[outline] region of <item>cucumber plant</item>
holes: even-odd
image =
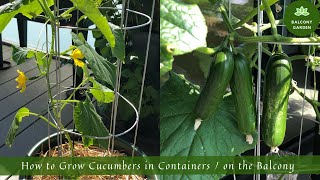
[[[237,155],[254,147],[257,139],[257,114],[255,106],[254,89],[251,72],[253,68],[258,68],[256,42],[303,43],[315,43],[320,42],[320,38],[316,36],[312,38],[306,38],[286,37],[278,34],[276,26],[283,20],[275,20],[271,7],[278,1],[264,1],[260,7],[267,15],[269,23],[263,25],[259,30],[263,31],[271,29],[272,35],[258,36],[257,23],[248,23],[258,12],[258,8],[254,8],[241,19],[229,14],[222,1],[215,1],[220,4],[213,3],[220,13],[229,34],[225,38],[227,43],[218,44],[218,47],[207,46],[207,38],[202,35],[215,36],[207,28],[200,8],[195,4],[186,4],[179,0],[160,0],[160,7],[161,14],[160,27],[161,34],[160,41],[161,48],[160,57],[160,76],[162,85],[160,91],[160,124],[160,131],[161,155],[177,156],[184,155],[208,156],[213,155]],[[282,53],[282,47],[278,46],[273,52],[263,46],[263,52],[271,57],[266,73],[262,70],[262,75],[266,75],[265,96],[261,131],[265,143],[274,150],[281,145],[285,134],[286,113],[290,88],[294,89],[312,105],[319,118],[320,114],[317,108],[320,104],[315,100],[304,95],[295,84],[292,84],[292,72],[291,61],[298,60],[309,60],[307,55],[299,55],[288,57]],[[192,56],[193,51],[210,56],[216,55],[211,61],[211,65],[207,65],[209,74],[202,89],[200,89],[201,81],[194,81],[194,79],[185,79],[191,75],[182,71],[178,67],[174,68],[174,62],[177,58],[181,59]],[[254,47],[240,50],[234,46],[237,44],[245,44],[241,47]],[[244,30],[252,35],[244,35],[238,29]],[[177,72],[186,74],[188,76],[176,75]],[[319,62],[319,57],[314,57],[314,62]],[[231,93],[226,90],[229,84],[231,88]],[[210,14],[205,7],[205,14]]]
[[[73,147],[71,138],[65,126],[61,123],[52,123],[51,119],[61,120],[64,108],[70,103],[74,103],[73,120],[75,127],[82,135],[83,144],[87,147],[93,144],[100,145],[101,147],[108,148],[108,142],[90,138],[94,136],[101,137],[109,136],[110,132],[103,123],[101,116],[97,113],[92,101],[93,97],[100,103],[111,103],[114,99],[114,92],[109,88],[114,88],[116,77],[116,66],[98,54],[88,43],[85,39],[82,33],[71,33],[72,39],[74,44],[64,52],[60,52],[59,48],[54,44],[59,43],[56,38],[56,26],[62,21],[68,21],[72,16],[71,14],[77,10],[84,14],[80,21],[87,18],[95,24],[105,38],[109,42],[113,57],[124,59],[125,48],[124,47],[124,40],[122,36],[118,36],[121,29],[117,27],[109,25],[107,17],[102,15],[99,9],[102,1],[97,1],[73,0],[67,1],[73,5],[61,13],[57,13],[58,8],[53,0],[32,0],[26,1],[16,0],[12,0],[0,7],[0,34],[14,16],[20,13],[28,18],[41,18],[46,22],[44,26],[50,23],[51,30],[50,34],[51,40],[47,51],[42,53],[43,49],[39,46],[35,49],[24,48],[20,47],[13,47],[12,58],[18,65],[25,63],[27,58],[34,58],[39,74],[33,77],[27,77],[22,71],[18,71],[18,76],[16,80],[18,84],[17,88],[21,88],[20,92],[23,93],[26,89],[26,83],[40,78],[44,78],[46,83],[48,96],[48,108],[53,114],[50,120],[42,114],[35,113],[25,107],[20,108],[17,112],[10,127],[8,127],[8,133],[4,143],[10,147],[13,145],[20,126],[25,117],[34,116],[46,122],[51,127],[60,131],[64,131],[69,147]],[[64,56],[78,68],[82,70],[83,76],[79,85],[72,90],[72,94],[66,99],[56,100],[52,90],[52,83],[50,71],[55,57]],[[85,100],[83,101],[73,99],[75,92],[81,89],[83,85],[88,85],[85,91]],[[74,154],[71,150],[70,154]],[[89,71],[89,65],[91,70]]]

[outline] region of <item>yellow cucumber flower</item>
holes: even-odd
[[[19,70],[17,70],[18,74],[18,77],[15,79],[18,84],[16,87],[17,88],[21,88],[20,92],[23,93],[25,91],[26,87],[26,83],[28,79],[24,73],[25,72],[23,72]]]
[[[72,54],[70,55],[73,60],[74,60],[74,64],[77,66],[82,67],[80,68],[84,67],[84,62],[79,59],[83,59],[84,58],[84,54],[79,50],[81,49],[76,48],[78,49],[73,50]]]
[[[82,67],[80,68],[84,67],[84,62],[78,59],[74,59],[74,64],[77,66]]]

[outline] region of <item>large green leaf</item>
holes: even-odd
[[[97,113],[90,99],[87,94],[87,97],[85,101],[82,101],[78,102],[74,110],[74,121],[76,129],[85,136],[105,137],[109,135],[109,133],[102,121],[100,116]],[[93,142],[105,148],[109,147],[108,146],[108,140],[98,140],[94,139]],[[92,145],[92,139],[90,138],[83,137],[83,141],[86,146]]]
[[[207,26],[206,25],[205,20],[198,6],[185,4],[181,2],[177,2],[172,0],[160,0],[160,11],[161,15],[160,20],[160,42],[161,46],[160,59],[160,75],[161,83],[163,83],[167,80],[168,76],[168,72],[172,69],[172,65],[174,60],[173,55],[179,55],[184,54],[192,51],[200,47],[206,47]]]
[[[109,24],[112,29],[112,31],[115,37],[116,43],[114,48],[110,48],[112,49],[112,53],[115,57],[120,59],[120,60],[124,61],[125,55],[125,41],[123,33],[119,26],[117,26],[111,23],[109,23]]]
[[[91,82],[93,83],[93,87],[94,88],[90,89],[90,93],[95,97],[98,102],[104,103],[108,103],[113,102],[114,98],[114,91],[110,89],[105,86],[104,86],[98,82],[92,79]]]
[[[113,48],[114,48],[116,43],[115,38],[109,25],[106,17],[102,15],[97,6],[97,2],[93,0],[71,0],[76,8],[78,9],[90,19],[97,27],[102,33],[108,41],[112,49]]]
[[[11,147],[14,141],[14,139],[19,128],[20,124],[21,123],[23,118],[29,116],[30,114],[30,110],[24,107],[18,110],[12,123],[8,132],[5,142],[9,147]]]
[[[28,5],[26,5],[22,6],[19,10],[19,12],[25,16],[26,17],[30,19],[35,17],[43,12],[42,8],[38,2],[37,0],[23,0],[25,1],[29,1]],[[54,4],[54,0],[46,0],[46,4],[50,7]]]
[[[241,134],[237,127],[235,120],[235,110],[233,104],[234,104],[231,96],[225,97],[222,102],[218,111],[214,116],[204,120],[198,129],[194,131],[194,126],[196,117],[193,112],[199,93],[198,87],[191,84],[178,75],[171,73],[170,79],[162,86],[160,94],[161,101],[160,106],[161,109],[160,114],[160,135],[160,148],[161,156],[234,156],[242,153],[247,150],[254,148],[256,142],[250,145],[245,141],[245,136]],[[207,179],[207,177],[193,177],[186,176],[178,178],[201,179]],[[177,176],[176,176],[171,178],[176,180]]]
[[[18,64],[18,65],[23,63],[25,62],[27,58],[32,58],[34,55],[34,51],[26,48],[18,47],[13,45],[12,48],[13,46],[12,56],[12,60]]]
[[[160,31],[161,35],[160,37],[161,45],[170,45],[173,49],[174,55],[179,55],[187,53],[192,51],[200,47],[206,47],[207,26],[206,25],[205,20],[198,6],[196,5],[189,5],[173,1],[174,0],[161,0],[160,9],[161,16],[160,17]]]
[[[2,32],[7,25],[16,14],[17,14],[19,13],[15,11],[13,12],[8,13],[0,14],[0,23],[1,21],[0,26],[0,33]]]
[[[1,33],[13,17],[18,14],[21,13],[25,16],[30,19],[42,13],[43,11],[40,5],[37,0],[16,0],[9,3],[0,6],[0,33]],[[53,5],[54,1],[55,0],[47,0],[47,3],[49,7]]]
[[[75,44],[81,51],[85,56],[96,78],[109,84],[113,86],[114,88],[116,71],[116,66],[111,63],[98,54],[87,42],[80,39],[78,35],[72,33],[72,37],[73,41]]]

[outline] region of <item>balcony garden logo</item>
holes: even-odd
[[[316,7],[311,3],[307,1],[296,1],[292,3],[287,6],[284,16],[284,23],[288,31],[297,36],[310,36],[317,28],[319,24],[320,18],[319,12],[318,11]]]
[[[294,15],[299,16],[304,15],[302,16],[307,16],[311,13],[308,12],[308,8],[304,8],[302,5],[300,8],[296,8],[296,13],[295,11]]]

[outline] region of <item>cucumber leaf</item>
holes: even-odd
[[[76,8],[78,9],[90,19],[97,27],[102,33],[108,41],[110,44],[111,48],[114,48],[116,43],[115,38],[109,25],[106,17],[102,15],[97,6],[98,4],[96,1],[92,0],[71,0]]]
[[[43,11],[40,5],[37,0],[15,0],[13,1],[8,3],[1,6],[0,7],[0,33],[1,33],[14,16],[20,13],[24,15],[26,17],[30,19],[42,13]],[[53,5],[54,1],[55,0],[47,0],[47,3],[49,7]]]
[[[198,129],[194,131],[194,126],[196,117],[193,112],[199,95],[199,88],[196,86],[188,82],[183,78],[171,72],[171,77],[161,88],[160,96],[161,100],[160,107],[161,108],[160,115],[160,150],[161,156],[233,156],[238,155],[254,147],[256,143],[256,133],[254,136],[254,143],[250,145],[245,141],[245,136],[241,134],[237,127],[235,113],[234,104],[231,96],[226,96],[220,106],[218,111],[214,116],[204,120]],[[169,176],[165,179],[217,179],[223,175],[198,176],[184,175]]]
[[[19,65],[27,61],[25,60],[33,57],[34,57],[34,51],[26,48],[15,46],[13,44],[12,48],[13,46],[12,56],[12,60],[18,64],[16,65]]]
[[[85,136],[91,136],[104,137],[109,135],[109,132],[104,125],[101,118],[97,113],[90,99],[87,94],[87,97],[85,101],[82,101],[78,102],[74,110],[73,117],[74,115],[74,121],[76,129]],[[83,137],[83,142],[85,146],[89,146],[95,144],[97,144],[105,148],[109,147],[108,146],[108,141],[106,140],[94,140],[91,138]]]
[[[91,69],[96,78],[109,84],[114,87],[115,82],[116,78],[115,79],[116,71],[116,66],[108,61],[108,60],[99,55],[83,38],[82,40],[83,35],[81,33],[78,35],[74,33],[72,33],[72,38],[74,43],[81,51],[84,54],[86,59],[89,63]]]
[[[114,98],[114,91],[110,89],[96,81],[97,80],[92,79],[91,82],[93,83],[93,87],[94,88],[90,89],[90,93],[95,97],[98,102],[104,103],[108,103],[113,102]]]
[[[8,13],[0,14],[0,23],[1,21],[0,26],[0,33],[2,32],[7,25],[16,14],[18,14],[18,12],[14,12],[16,11]]]
[[[124,61],[125,55],[125,40],[123,34],[123,32],[120,27],[115,25],[111,23],[109,23],[110,26],[114,35],[116,42],[115,47],[111,48],[113,56],[114,56],[119,59],[123,61]]]
[[[207,26],[206,25],[205,20],[201,12],[199,7],[196,5],[189,5],[181,3],[176,2],[171,0],[161,0],[160,9],[161,16],[160,19],[160,39],[162,45],[167,44],[174,48],[174,55],[179,55],[187,53],[192,51],[200,47],[206,47]]]
[[[199,7],[196,5],[185,4],[181,2],[178,2],[170,0],[160,0],[160,44],[161,46],[160,73],[161,82],[165,82],[168,76],[167,74],[172,68],[172,64],[174,59],[173,56],[188,53],[198,48],[207,46],[206,41],[207,32],[207,28],[204,17],[201,12]]]
[[[30,112],[28,108],[23,107],[18,110],[12,123],[8,132],[5,142],[9,147],[11,147],[14,141],[14,139],[22,121],[24,117],[26,117],[30,115]]]
[[[25,16],[26,17],[30,19],[36,17],[36,16],[41,14],[43,11],[42,7],[41,6],[38,2],[37,0],[23,0],[25,1],[29,1],[28,5],[26,5],[22,6],[19,10],[19,12]],[[54,4],[54,0],[46,0],[47,5],[50,7]]]

